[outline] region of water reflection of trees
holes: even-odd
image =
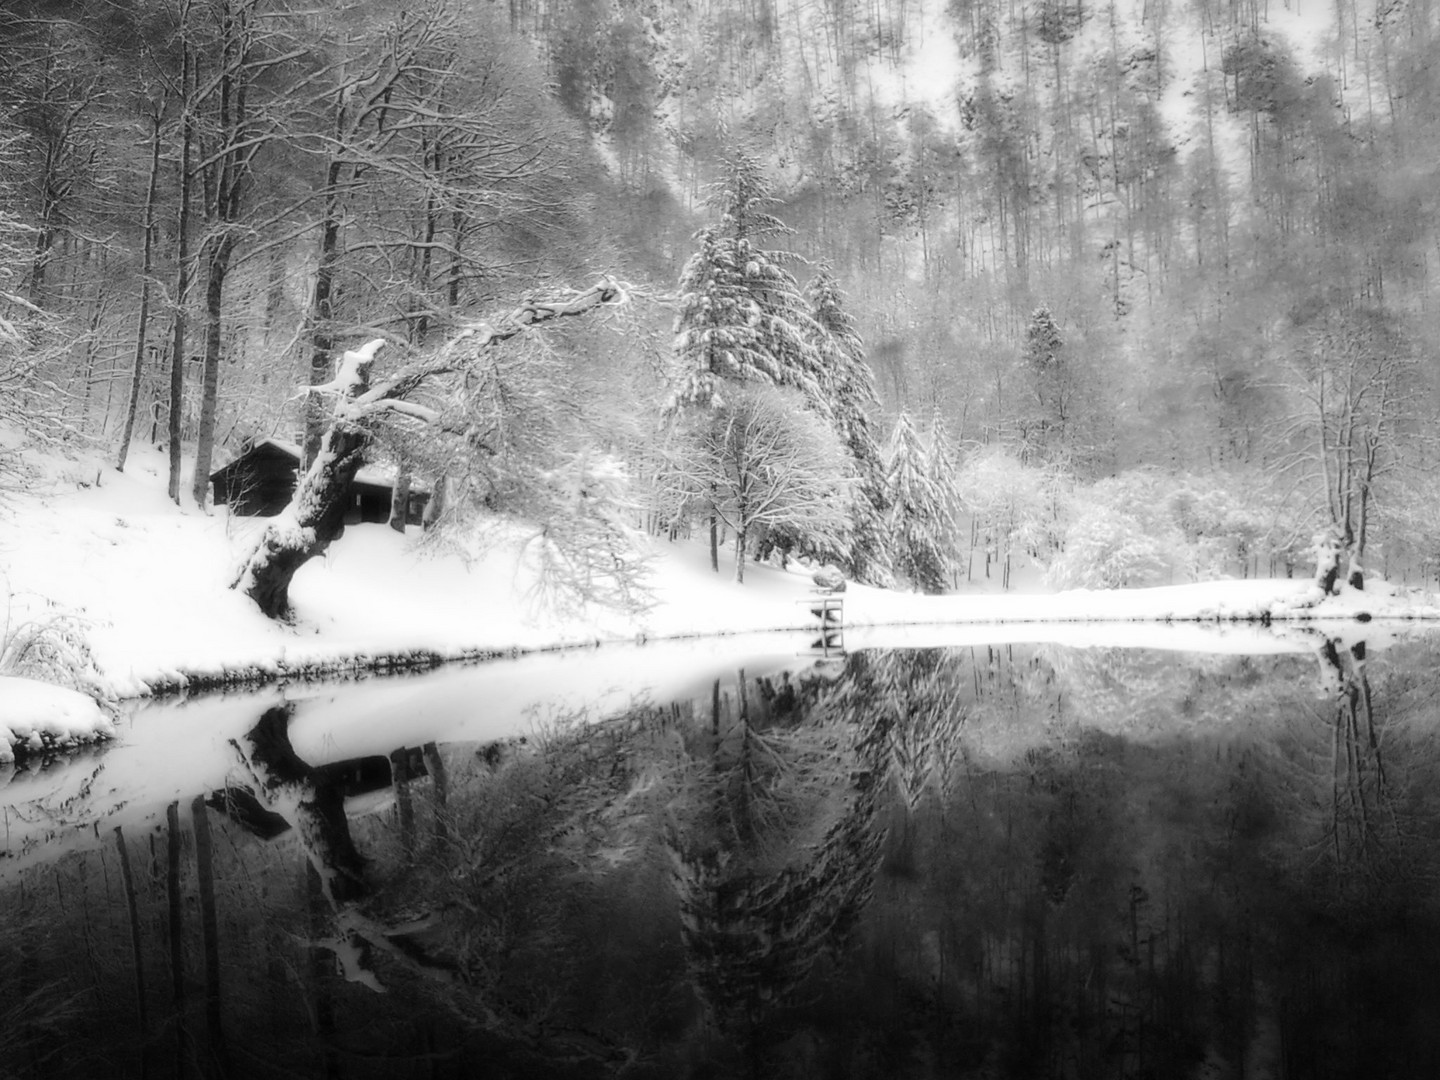
[[[114,847],[25,875],[14,912],[31,912],[23,956],[5,957],[0,1011],[39,991],[75,1010],[16,1027],[41,1076],[93,1076],[105,1059],[63,1031],[109,1040],[110,1056],[154,1075],[341,1076],[745,1076],[1280,1076],[1421,1075],[1440,1058],[1430,1019],[1440,1002],[1440,917],[1435,898],[1440,780],[1433,649],[1421,645],[1380,654],[1330,645],[1313,659],[1216,657],[1194,665],[1152,653],[1119,658],[1017,647],[851,655],[838,673],[727,679],[698,700],[553,722],[521,744],[398,748],[390,757],[315,767],[294,754],[285,710],[268,711],[237,744],[230,818],[182,801],[170,829],[120,839],[133,866],[122,876]],[[357,813],[356,795],[382,782],[393,784],[381,812]],[[201,867],[202,825],[214,837]],[[132,958],[131,909],[142,948]]]

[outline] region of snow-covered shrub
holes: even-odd
[[[1167,572],[1171,565],[1165,541],[1152,534],[1140,517],[1108,503],[1100,502],[1088,507],[1068,529],[1063,553],[1052,562],[1047,573],[1047,581],[1056,587],[1106,589],[1151,584]]]
[[[1071,522],[1064,539],[1064,553],[1052,563],[1047,579],[1056,586],[1115,587],[1212,580],[1248,572],[1250,560],[1259,556],[1266,544],[1273,544],[1277,509],[1253,478],[1216,474],[1200,476],[1142,468],[1100,481],[1075,493]]]
[[[100,686],[100,679],[79,619],[56,612],[30,616],[20,610],[13,594],[0,593],[0,675],[32,678],[83,691],[90,692]]]
[[[1253,494],[1243,498],[1237,491],[1237,480],[1225,475],[1198,476],[1185,475],[1174,478],[1174,487],[1167,500],[1171,515],[1184,540],[1180,568],[1191,581],[1211,580],[1244,571],[1249,559],[1256,553],[1266,533],[1266,518],[1261,500]],[[1238,484],[1243,491],[1244,481]]]
[[[956,477],[962,506],[972,517],[974,532],[986,556],[1007,567],[1015,556],[1023,554],[1043,561],[1057,548],[1063,475],[1056,469],[1027,466],[1003,447],[995,446],[970,455]]]
[[[1414,573],[1423,582],[1440,579],[1440,477],[1431,472],[1416,470],[1404,477],[1404,489],[1392,491],[1388,483],[1376,499],[1373,521],[1374,537],[1367,547],[1367,560],[1381,561],[1388,574],[1403,577]]]
[[[573,611],[590,602],[629,611],[644,610],[653,600],[646,582],[648,563],[643,536],[636,524],[640,510],[630,494],[630,478],[625,464],[612,454],[579,451],[565,454],[557,466],[541,475],[543,498],[532,499],[532,517],[538,526],[525,548],[534,577],[529,597],[541,607],[560,612]]]

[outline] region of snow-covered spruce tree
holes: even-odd
[[[386,377],[372,384],[372,367],[385,339],[377,339],[344,354],[331,382],[306,389],[333,401],[330,420],[323,433],[319,453],[303,477],[287,510],[265,529],[231,584],[257,603],[265,614],[275,619],[289,613],[289,586],[297,570],[343,535],[350,488],[381,425],[398,420],[459,439],[469,453],[482,457],[494,454],[492,433],[468,423],[463,407],[458,416],[420,399],[427,389],[451,379],[463,405],[469,396],[483,392],[491,382],[483,377],[469,379],[490,351],[531,327],[625,301],[625,292],[607,277],[585,291],[542,301],[528,301],[494,322],[477,322],[440,348],[420,356]]]
[[[757,158],[739,151],[731,156],[720,179],[711,187],[707,202],[720,221],[695,233],[698,249],[682,271],[674,344],[675,372],[665,412],[672,420],[686,412],[713,413],[726,403],[726,385],[753,382],[796,388],[813,409],[829,414],[822,386],[820,357],[815,345],[818,332],[797,282],[783,264],[794,256],[764,247],[764,240],[792,231],[766,209],[776,201]],[[711,567],[718,572],[718,517],[710,513]],[[680,438],[699,429],[693,423],[671,430]]]
[[[944,552],[948,568],[952,574],[959,568],[961,553],[959,524],[963,507],[959,484],[959,451],[950,438],[943,419],[937,408],[931,418],[929,445],[929,472],[942,501],[946,516],[951,524]]]
[[[776,201],[756,159],[741,152],[730,159],[720,180],[713,184],[706,200],[720,221],[699,230],[694,237],[698,247],[682,271],[674,348],[677,372],[666,411],[716,405],[724,382],[757,381],[796,388],[822,411],[827,408],[822,387],[821,358],[815,344],[817,329],[796,279],[783,265],[795,256],[762,246],[767,238],[793,232],[764,208]]]
[[[722,402],[721,388],[725,381],[752,378],[778,383],[780,376],[773,357],[758,348],[753,301],[741,287],[734,266],[733,245],[722,242],[713,227],[705,227],[693,236],[699,246],[683,268],[680,283],[681,299],[675,325],[674,352],[677,370],[666,411],[688,408],[710,409]]]
[[[888,485],[890,501],[890,526],[894,569],[910,581],[915,589],[933,593],[943,592],[947,585],[949,561],[954,526],[946,504],[946,497],[931,474],[930,455],[906,413],[901,412],[888,445]]]
[[[1067,437],[1074,392],[1069,371],[1063,353],[1065,343],[1049,306],[1042,305],[1033,312],[1026,330],[1024,360],[1035,398],[1036,413],[1025,426],[1025,441],[1027,449],[1044,461],[1063,449]]]
[[[758,158],[739,150],[731,156],[721,176],[710,192],[709,205],[720,213],[720,236],[733,245],[733,264],[740,285],[755,305],[757,346],[770,357],[777,372],[773,382],[800,390],[809,406],[823,415],[829,410],[821,355],[816,347],[817,331],[810,305],[795,277],[785,266],[799,259],[792,253],[764,246],[772,238],[793,235],[794,230],[768,211],[778,200]]]
[[[851,506],[851,541],[848,551],[848,568],[855,580],[886,587],[893,581],[886,518],[889,510],[884,456],[869,411],[879,405],[871,370],[865,359],[864,347],[853,318],[844,307],[844,297],[829,266],[823,263],[805,289],[818,334],[815,343],[819,354],[822,383],[835,427],[854,462],[859,476]]]

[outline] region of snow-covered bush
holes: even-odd
[[[1185,542],[1180,568],[1191,581],[1210,580],[1244,570],[1248,561],[1257,551],[1267,531],[1266,518],[1261,500],[1254,493],[1242,500],[1232,477],[1183,475],[1174,479],[1174,487],[1167,500],[1170,513]]]
[[[848,549],[851,501],[855,484],[853,463],[832,428],[808,408],[797,392],[760,384],[740,384],[726,389],[727,400],[708,413],[696,414],[676,426],[667,447],[669,459],[660,476],[658,505],[668,513],[705,517],[712,513],[736,538],[736,577],[743,582],[744,559],[750,545],[762,543],[823,562],[842,561]]]
[[[1152,583],[1166,572],[1170,564],[1165,542],[1152,534],[1140,517],[1107,503],[1098,503],[1085,510],[1067,531],[1064,552],[1051,563],[1047,573],[1047,582],[1060,588],[1121,588]]]
[[[641,533],[636,524],[640,511],[630,494],[630,480],[625,464],[612,454],[577,451],[563,455],[560,464],[541,475],[540,491],[530,504],[546,512],[532,514],[538,527],[527,544],[526,552],[534,576],[530,598],[542,607],[559,612],[573,611],[590,602],[630,611],[642,610],[653,601],[645,580],[649,567]]]
[[[100,680],[80,623],[73,617],[59,613],[27,614],[12,593],[0,592],[0,675],[32,678],[87,692],[99,686]]]
[[[1064,538],[1063,553],[1052,562],[1046,578],[1060,587],[1123,587],[1211,580],[1245,573],[1273,531],[1275,509],[1253,482],[1223,474],[1199,476],[1142,468],[1100,481],[1075,493],[1070,523]]]
[[[956,479],[962,507],[971,515],[974,535],[987,557],[1008,569],[1015,557],[1022,554],[1044,561],[1057,548],[1063,474],[1056,469],[1027,466],[1004,448],[996,445],[971,455],[965,462]]]

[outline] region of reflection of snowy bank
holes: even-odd
[[[430,744],[477,747],[593,722],[640,705],[709,699],[717,683],[730,696],[739,676],[768,678],[777,685],[824,671],[831,679],[845,669],[845,659],[824,662],[805,650],[809,637],[790,631],[549,652],[391,677],[285,686],[127,702],[108,743],[91,753],[69,755],[42,768],[36,761],[7,777],[0,773],[0,878],[70,850],[97,846],[119,825],[129,836],[163,824],[166,805],[220,792],[246,779],[235,745],[267,709],[285,705],[293,711],[288,736],[298,755],[315,767],[365,759],[387,760],[399,749]],[[1198,654],[1235,655],[1316,654],[1325,642],[1340,638],[1347,649],[1362,630],[1373,652],[1419,625],[1351,622],[1261,626],[1257,623],[1078,623],[945,624],[849,628],[845,644],[850,650],[927,648],[1040,644],[1075,647],[1069,664],[1112,670],[1119,652],[1160,672],[1208,663]],[[368,796],[367,810],[390,805],[387,793]],[[1157,660],[1156,649],[1191,655],[1174,661]]]
[[[810,666],[814,658],[799,655],[795,635],[789,633],[542,653],[473,665],[455,665],[423,673],[329,683],[303,683],[252,690],[126,702],[104,751],[59,759],[42,768],[37,761],[10,775],[0,774],[0,877],[64,851],[101,844],[116,825],[130,835],[161,825],[169,802],[188,806],[192,797],[220,792],[246,778],[234,745],[268,709],[289,704],[294,710],[288,733],[296,751],[312,766],[390,754],[399,748],[434,743],[481,745],[615,715],[643,702],[684,700],[706,694],[714,681],[744,671],[751,677]],[[31,684],[60,696],[72,692]]]
[[[1246,579],[1147,588],[1106,590],[1076,590],[1047,594],[957,594],[929,597],[853,588],[847,599],[847,621],[853,624],[889,625],[911,623],[1013,624],[1022,623],[1121,622],[1163,623],[1178,622],[1367,622],[1378,619],[1440,620],[1440,607],[1430,595],[1400,590],[1382,581],[1372,581],[1363,592],[1342,588],[1340,595],[1324,597],[1311,581],[1294,579]]]

